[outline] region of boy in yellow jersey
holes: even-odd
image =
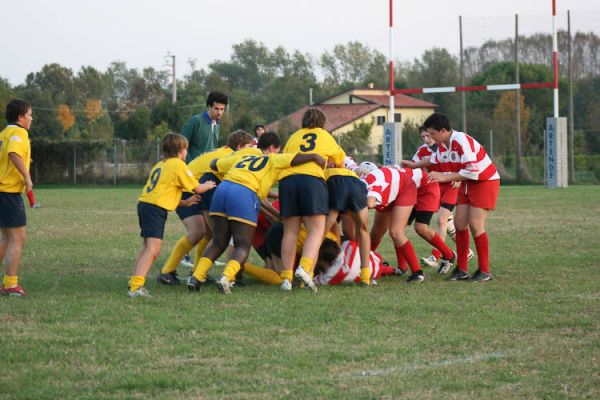
[[[296,242],[301,223],[305,224],[307,231],[307,236],[300,261],[300,267],[296,269],[295,276],[303,281],[311,290],[316,291],[316,287],[312,278],[313,267],[325,232],[326,216],[329,211],[328,192],[323,169],[312,163],[293,167],[281,173],[279,189],[282,221],[284,225],[284,235],[282,245],[282,258],[285,269],[282,273],[282,279],[291,281],[293,272]],[[324,115],[318,108],[309,108],[305,113],[302,120],[302,128],[291,135],[283,152],[292,153],[318,154],[326,160],[329,165],[341,166],[346,155],[334,138],[324,128],[326,119]]]
[[[204,216],[204,212],[208,213],[208,209],[214,189],[203,193],[199,203],[188,206],[177,206],[176,212],[186,229],[186,235],[180,238],[157,277],[158,283],[169,285],[176,285],[180,283],[176,270],[178,265],[182,259],[196,244],[196,264],[213,235],[207,222],[208,215]],[[188,167],[193,174],[195,179],[202,183],[213,179],[217,184],[221,181],[211,172],[210,165],[212,160],[228,156],[240,149],[251,145],[253,139],[246,131],[238,130],[229,134],[227,145],[201,155],[197,157],[189,163]],[[189,192],[184,192],[181,200],[186,200],[195,194]]]
[[[216,190],[210,206],[210,217],[214,234],[200,261],[196,270],[188,279],[188,289],[192,291],[199,289],[214,261],[224,252],[231,236],[234,243],[234,249],[228,261],[222,276],[217,281],[217,285],[224,294],[230,293],[230,286],[248,256],[256,225],[261,200],[266,198],[272,186],[282,171],[292,166],[314,162],[322,169],[325,163],[323,158],[316,154],[278,154],[280,147],[280,139],[274,133],[265,133],[259,138],[258,147],[262,152],[262,156],[247,155],[234,160],[230,157],[213,161],[213,166],[220,172],[227,171],[223,181]]]
[[[129,283],[128,296],[132,298],[150,296],[144,286],[146,276],[154,261],[159,256],[168,211],[172,211],[179,205],[189,206],[198,202],[198,196],[191,197],[186,200],[181,200],[182,191],[192,191],[197,194],[205,192],[216,186],[212,180],[199,185],[184,161],[186,157],[188,144],[186,137],[178,134],[170,133],[165,136],[162,142],[163,159],[152,168],[149,178],[139,198],[137,209],[143,244],[137,256]]]
[[[5,116],[8,124],[0,133],[0,262],[4,261],[5,267],[3,281],[0,291],[1,295],[20,297],[26,294],[18,282],[18,273],[22,254],[26,238],[26,215],[21,193],[31,191],[33,185],[29,173],[31,150],[28,132],[33,119],[31,104],[23,100],[15,99],[7,103]]]
[[[354,224],[354,231],[360,253],[360,280],[362,284],[368,286],[371,281],[370,258],[371,244],[368,226],[367,189],[365,182],[361,181],[355,172],[348,168],[334,168],[325,169],[329,198],[329,213],[327,217],[326,228],[327,232],[336,223],[338,216],[342,213],[346,213],[351,217]]]

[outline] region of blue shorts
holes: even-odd
[[[209,213],[210,216],[220,216],[228,219],[245,223],[256,227],[257,223],[258,214],[260,210],[260,202],[256,193],[250,189],[242,185],[225,180],[217,188],[212,198]]]
[[[182,221],[187,218],[191,216],[202,215],[203,211],[199,203],[187,207],[185,206],[178,206],[175,211],[176,213]],[[186,200],[194,195],[193,193],[185,192],[182,195],[182,200]]]
[[[20,193],[16,193],[0,192],[0,228],[16,228],[26,226],[26,215],[23,200]]]
[[[343,212],[349,211],[356,212],[361,210],[367,207],[367,189],[365,183],[353,176],[333,176],[328,179],[327,183],[329,195],[329,208]]]
[[[279,182],[280,214],[283,217],[302,216],[325,215],[329,214],[328,191],[327,186],[324,180],[314,176],[298,174],[289,176]]]
[[[210,208],[211,201],[215,191],[216,187],[208,191],[201,194],[201,198],[199,206],[202,211],[208,211]],[[214,174],[209,172],[202,175],[199,182],[200,184],[204,183],[209,180],[214,181],[217,185],[221,182]]]
[[[164,208],[151,204],[142,202],[138,202],[137,208],[139,223],[141,231],[140,236],[147,238],[147,237],[163,239],[165,225],[168,212]]]

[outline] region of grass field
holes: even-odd
[[[577,186],[562,190],[537,187],[502,187],[498,208],[487,221],[491,244],[491,267],[496,279],[486,284],[447,282],[429,269],[425,284],[410,287],[400,277],[383,278],[378,288],[344,287],[322,288],[316,295],[299,289],[287,294],[248,279],[248,285],[225,297],[212,287],[198,293],[188,293],[185,287],[158,287],[153,278],[183,229],[175,214],[170,215],[163,250],[147,284],[153,298],[132,300],[125,296],[128,275],[140,244],[135,205],[140,188],[41,188],[35,192],[44,208],[28,211],[28,242],[21,269],[21,282],[29,294],[24,298],[0,298],[0,399],[211,399],[321,398],[325,399],[402,398],[553,399],[600,398],[600,186]],[[425,254],[428,247],[411,233],[419,257]],[[394,260],[389,240],[381,248],[385,259]]]

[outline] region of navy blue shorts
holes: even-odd
[[[292,175],[285,178],[279,183],[280,215],[283,217],[302,216],[327,215],[329,211],[328,194],[327,186],[324,180],[313,176],[300,174],[298,175]]]
[[[260,202],[256,193],[245,186],[225,180],[217,188],[212,199],[209,212],[209,216],[220,216],[228,219],[241,222],[255,226],[257,225],[257,220],[260,209]]]
[[[367,207],[367,189],[365,184],[357,178],[352,176],[333,176],[328,179],[327,183],[329,194],[329,208],[343,212],[350,211],[357,212]]]
[[[215,191],[216,187],[208,191],[201,194],[201,198],[199,206],[202,211],[208,211],[210,208],[211,201]],[[214,174],[209,172],[202,175],[199,182],[200,184],[204,183],[209,180],[214,181],[217,185],[221,182]]]
[[[278,223],[271,226],[266,233],[264,243],[264,249],[265,258],[269,257],[273,255],[281,258],[281,251],[283,235],[284,232],[283,225],[284,224]]]
[[[184,206],[178,206],[175,211],[176,213],[182,221],[187,218],[191,216],[201,215],[203,214],[203,210],[201,207],[200,203],[197,203],[188,207]],[[194,195],[193,193],[185,192],[182,195],[182,200],[186,200]],[[204,197],[204,194],[200,195]]]
[[[20,193],[16,193],[0,192],[0,227],[5,228],[16,228],[26,226],[26,215],[23,200]]]
[[[140,236],[147,238],[156,238],[163,239],[164,231],[168,212],[164,208],[151,204],[142,202],[138,202],[137,208],[139,223],[141,231]]]

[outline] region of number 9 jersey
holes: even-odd
[[[192,192],[198,185],[198,181],[194,177],[185,162],[175,156],[161,161],[154,166],[138,200],[142,202],[156,205],[169,211],[173,211],[178,205],[181,199],[182,191]]]
[[[315,153],[321,156],[328,162],[331,160],[335,165],[343,165],[346,154],[331,135],[326,130],[319,128],[304,128],[297,131],[289,138],[285,147],[282,153]],[[285,170],[279,176],[280,181],[288,176],[300,174],[314,176],[325,180],[324,170],[314,162],[309,163],[298,165]]]

